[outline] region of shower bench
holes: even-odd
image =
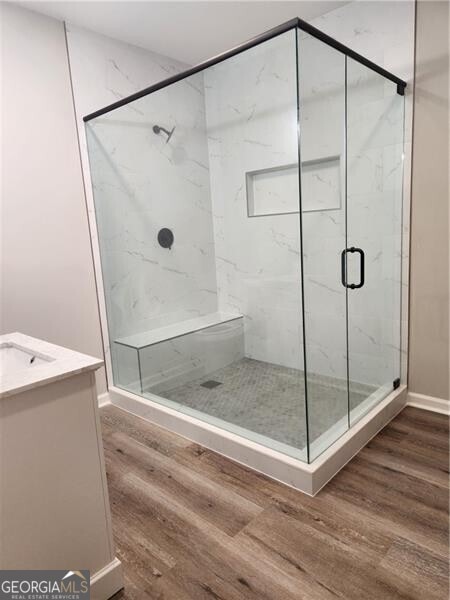
[[[116,362],[117,385],[133,392],[142,393],[147,392],[156,394],[202,377],[244,357],[244,342],[243,315],[216,312],[194,318],[181,321],[116,339],[112,351],[112,360]]]

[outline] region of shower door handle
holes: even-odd
[[[347,288],[354,289],[362,288],[365,282],[365,256],[363,250],[359,248],[355,247],[351,247],[343,250],[341,254],[341,281],[343,286]],[[360,280],[358,284],[347,284],[347,265],[346,256],[348,252],[353,253],[358,253],[360,257]]]

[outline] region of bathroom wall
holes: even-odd
[[[101,336],[82,177],[72,99],[63,23],[10,4],[1,3],[2,43],[2,204],[1,208],[2,236],[1,306],[0,327],[2,333],[18,331],[98,357],[102,356]],[[99,394],[107,389],[103,369],[97,380]]]
[[[412,393],[449,400],[450,376],[449,351],[449,139],[449,39],[450,27],[449,2],[422,1],[417,4],[416,73],[412,193],[411,238],[411,305],[409,387]]]
[[[299,272],[298,225],[292,215],[274,215],[248,219],[246,213],[245,171],[295,162],[295,105],[286,90],[295,72],[287,45],[277,58],[275,47],[270,56],[247,62],[238,73],[239,55],[231,75],[225,64],[210,70],[205,75],[212,194],[215,222],[219,304],[247,315],[246,336],[247,356],[295,367],[301,366],[302,350],[294,341],[301,332],[301,305],[298,298]],[[311,244],[304,263],[308,289],[305,308],[308,367],[314,372],[337,377],[345,377],[345,297],[341,289],[339,263],[330,265],[330,244],[346,245],[338,223],[343,213],[336,211],[307,211],[303,216],[304,238]],[[312,22],[318,27],[411,83],[413,67],[414,2],[389,3],[383,12],[376,3],[356,3],[347,5]],[[353,379],[378,385],[391,376],[393,361],[399,371],[398,351],[391,347],[398,344],[400,294],[393,298],[397,306],[396,315],[388,315],[379,293],[378,318],[368,314],[365,305],[356,309],[357,316],[351,324]],[[327,60],[323,59],[317,76],[324,75],[321,87],[310,86],[314,101],[310,103],[309,118],[302,123],[302,133],[308,140],[303,146],[311,149],[311,156],[302,156],[302,160],[342,153],[343,131],[336,131],[337,118],[328,123],[331,104],[319,100],[330,92],[330,79],[326,79]],[[399,246],[397,237],[397,247],[390,245],[397,262],[391,269],[388,256],[380,263],[385,279],[395,276],[399,290]],[[411,128],[411,85],[407,99],[405,180],[408,180]],[[318,225],[329,221],[327,244],[317,235]],[[358,196],[361,204],[373,201],[373,190],[368,184],[366,197]],[[318,148],[313,137],[332,140],[330,147]],[[390,164],[385,161],[385,170],[402,171],[398,160]],[[378,221],[379,235],[387,236],[390,232]],[[359,224],[353,213],[352,226],[356,232]],[[309,80],[304,70],[300,75],[300,83]],[[360,182],[372,174],[358,172]],[[293,112],[287,120],[286,108],[289,104]],[[366,221],[360,210],[361,229]],[[409,190],[406,186],[405,195],[407,206]],[[330,77],[336,77],[331,63]],[[402,216],[397,209],[397,224]],[[315,103],[319,111],[310,110]],[[319,243],[311,246],[315,238]]]
[[[88,123],[87,129],[90,151],[90,170],[88,164],[83,116],[118,99],[161,80],[186,67],[175,61],[76,27],[68,26],[68,42],[78,126],[82,142],[84,168],[87,181],[89,206],[93,217],[93,201],[89,176],[93,181],[99,241],[102,254],[102,271],[112,348],[115,339],[216,311],[217,302],[214,251],[204,107],[203,76],[199,74]],[[158,230],[167,227],[173,231],[174,243],[171,249],[162,248],[157,241]],[[175,130],[169,141],[164,133],[156,135],[151,128],[156,124]]]

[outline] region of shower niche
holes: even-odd
[[[297,164],[290,164],[246,173],[246,185],[248,216],[264,216],[299,212],[298,201],[298,184],[299,172]],[[302,193],[305,200],[302,204],[302,212],[312,211],[337,210],[341,208],[342,193],[340,156],[325,156],[319,159],[302,162]]]
[[[110,388],[138,397],[145,405],[196,424],[210,435],[223,435],[275,456],[311,463],[392,394],[400,374],[401,336],[402,207],[404,82],[296,18],[223,55],[85,117],[107,323]],[[175,235],[169,249],[158,243],[158,233],[169,224]],[[356,287],[365,269],[364,286]]]

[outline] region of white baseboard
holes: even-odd
[[[107,600],[124,587],[123,581],[122,566],[120,561],[116,558],[90,578],[90,596],[92,600]]]
[[[99,395],[98,396],[98,406],[101,407],[102,407],[112,403],[111,402],[110,396],[108,391],[104,393]]]
[[[408,392],[407,401],[407,406],[410,406],[422,409],[440,413],[450,415],[450,401],[443,399],[431,396],[410,392]]]

